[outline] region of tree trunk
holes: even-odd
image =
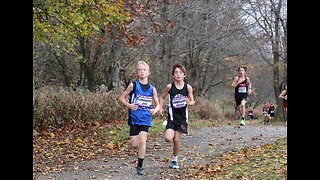
[[[197,46],[197,40],[194,40],[190,39],[189,42],[189,48],[190,50],[187,63],[187,70],[189,73],[188,78],[189,82],[188,82],[193,88],[195,97],[200,96],[201,91],[199,88],[198,84],[198,80],[199,76],[198,67],[197,62],[198,64],[200,53],[200,49],[202,48],[198,48],[194,49],[195,46]],[[195,50],[192,50],[193,49]]]
[[[277,6],[274,5],[276,4],[272,4],[272,9],[275,16],[274,25],[274,41],[272,41],[272,46],[274,62],[273,66],[274,78],[274,90],[276,102],[278,109],[278,110],[275,114],[275,119],[278,119],[285,120],[283,110],[282,104],[282,100],[278,98],[281,92],[281,87],[280,74],[281,70],[280,57],[280,44],[281,40],[280,31],[280,21],[281,17],[280,12],[282,4],[281,0],[280,0]]]
[[[89,40],[84,38],[80,38],[80,52],[82,56],[82,61],[80,61],[80,80],[79,85],[87,87],[88,89],[92,91],[94,86],[95,80],[95,70],[96,70],[95,66],[96,62],[91,60],[91,48],[89,45]]]
[[[106,85],[108,88],[108,90],[112,90],[115,87],[120,85],[120,79],[119,75],[120,69],[120,57],[122,50],[122,43],[121,38],[118,38],[114,40],[114,41],[111,48],[110,55],[106,64],[107,64],[105,69]]]
[[[171,57],[170,55],[173,48],[174,40],[169,34],[168,36],[167,21],[168,17],[167,16],[168,12],[168,8],[169,2],[165,0],[163,4],[163,6],[161,10],[161,28],[160,32],[163,37],[162,40],[162,48],[160,60],[160,74],[161,78],[159,79],[160,83],[160,87],[166,87],[164,86],[172,81],[172,75],[171,73],[173,62],[171,62]],[[160,90],[163,88],[159,89]]]

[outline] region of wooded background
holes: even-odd
[[[238,66],[243,65],[248,66],[247,73],[253,85],[253,94],[249,96],[249,102],[254,108],[266,101],[273,100],[278,106],[278,112],[282,112],[282,100],[277,98],[286,83],[287,77],[287,0],[143,0],[139,1],[129,0],[33,0],[33,88],[37,89],[44,86],[60,86],[75,89],[83,88],[94,91],[102,85],[106,86],[108,92],[118,86],[125,87],[136,78],[134,73],[137,61],[142,60],[149,63],[151,72],[149,80],[157,88],[160,95],[167,83],[173,80],[171,75],[172,65],[176,62],[181,62],[186,66],[187,72],[186,80],[194,89],[195,98],[203,98],[218,102],[233,109],[234,105],[234,90],[230,88],[231,81],[237,73]],[[281,118],[284,114],[276,112],[276,118]]]

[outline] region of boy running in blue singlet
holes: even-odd
[[[231,86],[235,88],[235,101],[237,106],[240,106],[240,116],[241,114],[240,121],[240,125],[243,126],[245,125],[245,117],[246,113],[245,106],[247,97],[251,94],[252,85],[250,81],[249,77],[246,76],[246,67],[239,67],[238,70],[238,74],[234,79],[231,85]]]
[[[152,124],[152,115],[154,115],[159,111],[160,107],[156,88],[148,82],[148,77],[150,74],[149,67],[147,63],[143,61],[139,61],[137,64],[137,68],[136,72],[138,79],[134,82],[130,83],[126,90],[120,95],[119,100],[123,105],[129,108],[129,117],[128,124],[130,127],[130,137],[131,143],[133,148],[138,148],[138,159],[137,172],[139,175],[143,175],[143,161],[145,156],[146,150],[146,143],[148,131]],[[153,109],[152,103],[154,100],[156,107]],[[125,100],[129,94],[129,102]]]
[[[177,159],[178,153],[180,149],[180,140],[183,133],[188,134],[188,107],[194,105],[195,103],[193,95],[193,91],[192,86],[183,81],[186,76],[186,70],[184,66],[180,64],[175,64],[172,70],[172,74],[174,78],[174,82],[167,84],[162,94],[159,99],[160,105],[160,115],[163,116],[163,106],[164,100],[169,93],[168,113],[168,117],[166,126],[165,137],[165,142],[173,142],[173,155],[172,155],[170,167],[174,169],[179,169],[179,167]]]

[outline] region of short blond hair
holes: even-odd
[[[145,65],[149,70],[149,65],[144,61],[139,61],[138,60],[136,69],[138,69],[139,65]]]

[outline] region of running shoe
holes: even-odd
[[[179,169],[179,165],[178,165],[177,161],[171,161],[170,167],[174,169]]]
[[[143,175],[143,168],[141,167],[137,167],[137,174],[139,175]]]
[[[245,118],[242,117],[240,121],[240,126],[245,126]]]

